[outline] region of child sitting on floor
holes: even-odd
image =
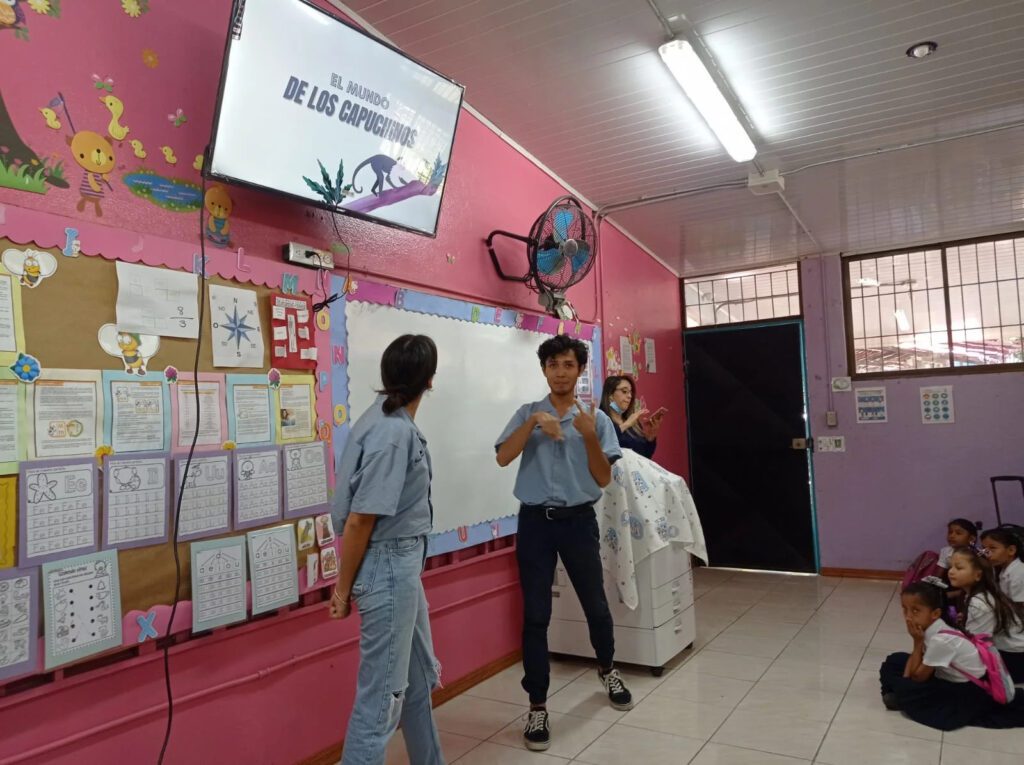
[[[963,518],[957,518],[950,521],[947,526],[947,545],[940,550],[937,566],[942,570],[942,579],[949,581],[946,575],[950,567],[950,557],[956,548],[976,546],[978,532],[975,524]]]
[[[950,629],[941,619],[943,600],[941,589],[929,583],[917,582],[904,589],[901,599],[907,630],[913,641],[912,653],[895,653],[886,658],[880,669],[882,699],[888,709],[901,711],[915,722],[941,730],[953,730],[969,725],[992,728],[1024,727],[1024,693],[1009,704],[999,704],[984,689],[968,679],[980,680],[986,676],[986,668],[977,648],[967,637]]]
[[[973,549],[962,547],[955,549],[950,559],[951,566],[948,575],[951,585],[963,593],[962,601],[958,610],[960,615],[958,626],[971,635],[988,634],[993,635],[993,643],[999,651],[1005,665],[1015,683],[1024,683],[1024,605],[1015,603],[1000,589],[995,571],[990,562]]]

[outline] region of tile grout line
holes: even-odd
[[[836,716],[846,699],[850,689],[860,670],[860,666],[870,648],[870,646],[878,632],[880,626],[885,619],[890,606],[892,602],[891,594],[883,610],[859,661],[838,705],[829,722],[825,732],[815,752],[812,762],[817,763],[822,747],[830,732]],[[941,756],[941,746],[940,748],[940,758]]]

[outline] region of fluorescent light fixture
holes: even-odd
[[[674,40],[660,46],[659,52],[667,67],[728,153],[737,162],[749,161],[756,156],[757,150],[742,124],[689,42],[684,40]]]

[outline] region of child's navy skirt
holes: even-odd
[[[1024,727],[1024,691],[1019,691],[1012,704],[999,705],[981,688],[970,682],[951,682],[934,677],[924,682],[917,682],[902,676],[910,654],[901,652],[889,655],[880,668],[881,694],[894,693],[902,714],[918,723],[940,730],[947,731],[969,726],[992,728]]]

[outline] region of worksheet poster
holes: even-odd
[[[265,375],[228,375],[226,379],[228,394],[228,437],[238,445],[271,444],[275,439],[276,402]]]
[[[223,379],[218,376],[206,376],[201,374],[198,383],[199,424],[196,446],[220,448],[226,439],[226,418],[223,406]],[[189,449],[196,434],[196,383],[190,379],[184,380],[179,377],[175,393],[175,418],[174,422],[175,438],[174,445],[177,450]]]
[[[120,331],[154,335],[195,339],[199,338],[198,305],[198,278],[196,274],[117,261],[118,291],[116,306],[116,324]]]
[[[193,633],[245,620],[247,614],[246,567],[246,539],[244,535],[191,543],[191,558]]]
[[[32,386],[29,419],[33,432],[30,456],[38,459],[81,456],[94,456],[102,438],[103,412],[103,398],[101,392],[101,375],[99,371],[68,370],[53,369],[44,371]]]
[[[292,443],[311,440],[314,436],[315,410],[315,401],[314,382],[312,378],[300,375],[285,375],[282,379],[277,394],[279,405],[279,438],[282,443]]]
[[[21,310],[20,293],[20,286],[15,278],[4,268],[0,265],[0,362],[7,363],[14,360],[19,350],[24,348],[24,337]]]
[[[0,474],[10,474],[18,471],[18,462],[24,457],[21,443],[20,420],[23,415],[23,395],[25,386],[19,382],[6,370],[0,370]]]
[[[115,453],[164,451],[170,446],[170,402],[168,385],[164,380],[156,377],[150,379],[109,371],[103,373],[104,400],[106,416],[104,424],[105,442],[111,446]]]
[[[122,640],[121,621],[120,586],[117,551],[112,550],[44,564],[42,570],[45,623],[45,668],[48,670],[121,645]]]
[[[0,617],[0,680],[34,671],[36,667],[38,646],[39,599],[38,594],[38,571],[34,569],[16,570],[0,571]]]

